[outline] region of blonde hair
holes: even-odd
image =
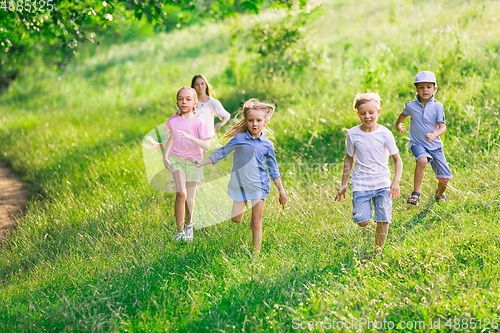
[[[157,150],[163,147],[165,145],[161,142],[159,142],[154,139],[151,135],[147,135],[143,140],[142,146],[148,149]],[[194,97],[197,102],[197,94],[195,90],[193,88],[189,87],[182,87],[177,91],[176,95],[178,99],[180,91],[184,89],[187,89],[193,92],[194,92]],[[178,108],[177,110],[177,114],[180,114],[180,110]],[[193,113],[196,114],[195,110],[196,106],[193,109]]]
[[[248,128],[246,123],[246,119],[248,114],[250,110],[256,110],[264,112],[266,120],[269,120],[273,114],[275,110],[275,105],[271,103],[258,101],[260,100],[253,98],[244,103],[243,107],[239,110],[238,115],[241,120],[234,120],[237,122],[223,135],[222,140],[230,139],[238,134],[247,132]],[[265,127],[263,131],[271,137],[274,133],[269,128]]]
[[[198,78],[202,78],[204,81],[206,85],[206,91],[205,91],[207,96],[211,97],[212,91],[212,87],[205,76],[201,74],[198,74],[194,76],[191,83],[191,88],[194,88],[196,81]]]
[[[180,91],[186,89],[192,91],[194,94],[194,98],[197,103],[198,100],[196,90],[193,88],[185,86],[186,87],[182,87],[179,89],[178,90],[176,94],[176,99],[178,98]],[[193,109],[193,113],[196,114],[196,104]],[[180,114],[180,110],[181,109],[177,108],[177,114]]]
[[[353,104],[353,108],[358,111],[359,106],[373,100],[377,102],[380,108],[381,102],[381,98],[378,93],[362,93],[364,94],[359,93],[358,92],[354,99]]]

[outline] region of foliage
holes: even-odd
[[[257,13],[262,6],[270,4],[262,1],[244,1],[240,6],[237,0],[199,1],[193,0],[152,0],[140,1],[118,0],[97,1],[83,0],[51,0],[38,2],[31,0],[21,1],[3,0],[4,8],[0,9],[0,39],[2,52],[0,56],[0,89],[6,87],[11,80],[15,78],[26,63],[41,55],[47,60],[58,65],[59,69],[63,68],[67,62],[76,52],[78,45],[87,42],[102,42],[108,27],[115,31],[129,28],[130,20],[134,18],[140,21],[143,17],[158,30],[170,30],[194,22],[200,22],[200,18],[211,18],[218,20],[235,14],[245,9]],[[293,6],[290,2],[278,0],[269,2],[276,7]],[[113,39],[117,42],[124,41],[115,34]],[[301,0],[300,5],[306,4]]]
[[[41,8],[41,3],[32,1],[20,1],[15,10],[6,9],[0,11],[0,37],[2,49],[0,71],[0,88],[6,87],[11,79],[15,78],[26,64],[40,57],[50,64],[56,64],[56,69],[63,69],[79,47],[87,42],[94,43],[103,42],[107,36],[112,35],[116,42],[124,41],[119,34],[120,29],[131,29],[131,17],[120,3],[113,5],[113,3],[88,1],[51,1]]]
[[[259,77],[266,77],[273,80],[278,76],[296,76],[317,68],[324,60],[326,53],[322,47],[308,37],[310,33],[305,26],[311,23],[321,13],[320,6],[310,10],[301,10],[297,12],[290,12],[284,19],[271,22],[258,23],[253,26],[243,28],[238,20],[233,27],[229,66],[227,72],[236,82],[243,82],[249,80],[255,80]]]
[[[417,15],[423,4],[406,1],[366,2],[331,1],[323,6],[325,12],[305,28],[316,33],[303,35],[326,48],[326,58],[319,68],[294,76],[287,71],[274,75],[248,76],[238,81],[227,74],[230,58],[246,74],[257,52],[246,50],[235,58],[229,22],[207,23],[204,29],[194,26],[96,50],[94,54],[71,61],[60,75],[42,66],[30,66],[0,99],[0,157],[30,183],[34,196],[15,233],[0,246],[0,331],[227,331],[293,331],[295,322],[369,318],[373,321],[441,321],[441,331],[456,329],[455,320],[483,319],[482,331],[495,330],[484,328],[484,318],[498,318],[499,277],[499,129],[498,68],[500,27],[495,22],[500,15],[499,2],[453,2],[440,0],[425,4],[426,15]],[[287,210],[281,211],[274,190],[268,198],[264,215],[263,250],[259,260],[251,259],[251,234],[248,223],[234,224],[227,222],[196,232],[194,243],[183,247],[170,241],[174,231],[173,197],[153,192],[146,183],[140,143],[142,136],[175,112],[175,91],[198,73],[206,74],[225,107],[233,113],[249,97],[272,98],[279,105],[269,125],[275,129],[277,156],[290,201]],[[383,98],[380,122],[394,132],[405,166],[401,184],[403,197],[393,202],[393,217],[383,259],[363,263],[359,254],[371,251],[375,229],[370,226],[363,235],[350,220],[351,202],[333,202],[340,179],[346,129],[359,123],[350,106],[355,93],[377,90]],[[436,205],[432,199],[436,184],[430,168],[425,175],[420,206],[410,208],[403,200],[412,191],[414,158],[407,150],[408,134],[395,134],[394,123],[405,102],[414,99],[413,78],[417,71],[433,69],[439,78],[436,98],[444,104],[447,121],[444,150],[454,175],[448,191],[448,205]],[[264,12],[256,16],[242,16],[239,26],[253,28],[257,19],[271,25],[280,22],[280,15]]]

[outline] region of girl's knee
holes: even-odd
[[[237,223],[241,222],[242,218],[242,216],[234,216],[236,217],[232,217],[231,220],[232,222]]]
[[[186,199],[186,203],[190,208],[193,207],[194,207],[195,202],[194,198],[188,198]]]
[[[366,227],[368,224],[369,226],[370,220],[366,220],[366,221],[361,222],[357,224],[359,227]]]
[[[260,219],[252,219],[251,223],[251,227],[252,231],[260,231],[262,228],[262,220]]]
[[[179,199],[186,200],[186,195],[187,197],[186,191],[180,191],[176,192],[176,198]]]

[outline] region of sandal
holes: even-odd
[[[407,199],[407,202],[408,204],[417,205],[419,201],[420,195],[420,193],[418,192],[412,192],[411,196]]]
[[[439,198],[437,195],[437,191],[436,189],[435,196],[435,200],[437,203],[441,203],[445,204],[446,202],[446,195],[443,193]]]

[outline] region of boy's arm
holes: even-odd
[[[428,142],[432,142],[431,141],[445,133],[446,129],[446,127],[445,123],[440,123],[438,125],[439,127],[436,131],[431,133],[425,134],[425,136]]]
[[[341,186],[335,198],[335,201],[341,201],[344,197],[345,199],[345,192],[346,194],[348,180],[350,175],[354,159],[354,156],[350,156],[346,154],[344,159],[343,166],[343,172]]]
[[[402,161],[399,155],[399,153],[395,153],[397,154],[391,155],[394,165],[394,175],[393,180],[390,187],[390,195],[392,199],[396,199],[399,195],[400,194],[400,190],[399,185],[402,173],[403,165]]]
[[[283,208],[284,210],[287,201],[288,199],[285,193],[284,189],[282,185],[281,178],[279,177],[273,179],[274,183],[276,187],[279,192],[279,201]]]
[[[407,116],[402,113],[401,113],[398,118],[396,122],[396,128],[399,133],[403,133],[405,130],[405,126],[402,124],[403,122],[408,116]]]

